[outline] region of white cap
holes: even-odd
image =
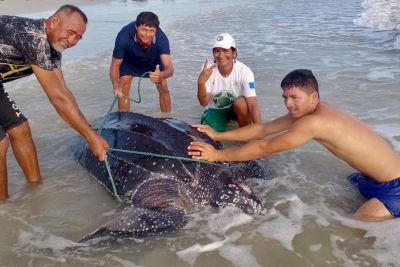
[[[228,33],[222,33],[218,35],[217,35],[214,42],[213,48],[220,47],[218,48],[230,49],[231,47],[236,48],[236,44],[234,38]]]

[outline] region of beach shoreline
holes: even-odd
[[[221,209],[206,206],[191,210],[188,223],[181,230],[165,235],[140,239],[103,237],[83,245],[76,242],[102,225],[123,208],[108,191],[78,164],[74,152],[80,145],[81,138],[57,113],[34,75],[4,84],[5,90],[18,106],[28,120],[38,156],[43,183],[38,186],[28,185],[10,145],[7,152],[8,190],[11,198],[0,205],[0,266],[31,266],[93,267],[104,266],[223,266],[227,267],[248,266],[398,266],[397,254],[400,248],[398,219],[377,223],[366,223],[355,220],[352,215],[366,200],[345,178],[355,170],[332,154],[317,142],[311,141],[291,151],[273,155],[256,163],[268,179],[257,179],[251,164],[247,173],[235,172],[235,179],[243,179],[267,209],[265,214],[252,216],[232,207]],[[170,113],[160,113],[158,89],[147,79],[132,81],[130,99],[141,100],[131,104],[131,111],[156,118],[183,120],[190,124],[198,124],[204,109],[197,100],[197,80],[205,59],[213,61],[212,42],[219,33],[228,32],[236,39],[238,59],[252,69],[256,85],[257,101],[263,121],[268,121],[287,113],[282,97],[281,80],[292,69],[303,68],[312,70],[318,80],[321,98],[334,104],[339,109],[360,119],[400,152],[400,89],[400,51],[393,44],[399,37],[398,31],[375,31],[368,23],[391,25],[400,20],[399,0],[329,0],[311,1],[219,0],[71,0],[67,3],[78,5],[90,19],[81,42],[62,54],[62,70],[65,81],[89,124],[107,114],[114,99],[109,73],[117,33],[143,10],[152,11],[159,16],[162,29],[169,39],[174,75],[167,80],[173,109]],[[65,2],[56,0],[0,0],[0,14],[15,14],[23,17],[46,18]],[[170,161],[172,171],[155,172],[146,177],[129,174],[129,170],[116,164],[110,168],[120,168],[132,182],[173,177],[179,182],[183,174],[174,172],[177,163]],[[383,13],[377,14],[384,3],[396,16],[393,21]],[[197,169],[192,179],[194,193],[203,167],[190,166]],[[363,14],[367,17],[360,26],[353,21]],[[216,173],[214,178],[229,179],[226,172]],[[153,157],[143,158],[146,164],[154,164]],[[364,8],[361,3],[376,4]]]
[[[75,5],[79,7],[84,7],[84,6],[101,4],[107,2],[111,2],[108,0],[39,0],[0,0],[0,15],[20,15],[41,12],[56,10],[56,9],[65,4],[70,4]]]

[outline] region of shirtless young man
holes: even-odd
[[[360,172],[349,176],[349,179],[356,183],[360,191],[368,200],[355,212],[355,217],[361,220],[374,221],[380,221],[400,216],[400,157],[385,140],[362,122],[324,102],[320,101],[317,81],[310,70],[299,69],[291,72],[281,81],[284,103],[289,113],[270,122],[251,125],[226,132],[218,133],[205,125],[194,125],[198,130],[207,134],[215,140],[252,141],[243,145],[221,150],[217,150],[209,144],[194,141],[189,147],[189,154],[195,159],[211,161],[236,161],[251,160],[267,156],[276,153],[293,149],[313,139],[320,143],[335,155],[346,162],[352,167]],[[262,139],[273,134],[273,137]]]

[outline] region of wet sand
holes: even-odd
[[[109,1],[105,0],[0,0],[0,15],[18,15],[43,11],[48,11],[55,10],[59,7],[65,4],[70,4],[79,6],[79,7],[96,4],[100,4]]]

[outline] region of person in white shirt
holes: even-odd
[[[201,123],[208,125],[218,132],[224,131],[227,124],[230,120],[237,120],[240,128],[253,123],[261,123],[261,118],[257,100],[254,79],[254,75],[250,68],[236,59],[237,55],[236,43],[233,37],[227,33],[217,35],[214,42],[213,49],[214,64],[209,64],[206,59],[198,79],[198,89],[197,96],[201,106],[208,106],[201,118]]]

